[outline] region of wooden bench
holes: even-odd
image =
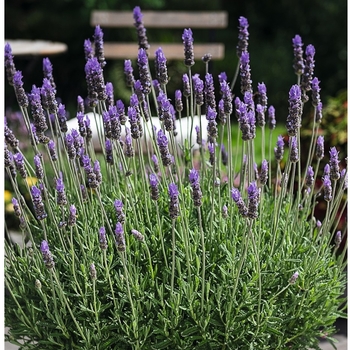
[[[225,48],[223,43],[198,43],[196,40],[196,34],[195,29],[215,29],[226,28],[228,24],[228,15],[226,11],[212,12],[197,12],[175,11],[142,11],[143,17],[143,22],[146,29],[151,28],[157,28],[161,29],[168,28],[191,28],[194,33],[194,51],[195,59],[200,59],[206,54],[210,53],[213,59],[224,59]],[[134,27],[133,11],[116,11],[94,10],[91,16],[91,26],[101,25],[102,30],[104,27],[115,28],[123,28]],[[138,45],[136,41],[132,43],[124,42],[112,42],[104,41],[104,53],[106,58],[115,59],[132,59],[137,57],[138,49]],[[167,59],[179,60],[184,58],[184,50],[181,37],[181,34],[177,43],[153,43],[148,35],[150,47],[150,59],[154,59],[154,52],[161,46]]]

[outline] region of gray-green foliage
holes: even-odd
[[[161,167],[158,201],[151,201],[147,174],[153,165],[144,152],[125,162],[117,143],[115,143],[116,164],[104,166],[104,157],[86,148],[92,159],[99,158],[103,167],[103,181],[96,190],[90,190],[87,201],[82,201],[77,188],[86,180],[78,159],[68,161],[62,148],[61,159],[56,166],[63,174],[68,203],[66,207],[57,207],[53,180],[48,175],[43,182],[47,186],[48,196],[44,202],[48,217],[39,223],[24,202],[20,204],[28,224],[22,231],[27,244],[24,248],[6,241],[5,248],[6,257],[5,270],[6,293],[5,324],[9,329],[8,340],[14,343],[23,342],[22,349],[293,349],[317,348],[319,336],[329,338],[334,332],[334,322],[342,313],[345,278],[343,272],[346,249],[339,253],[331,243],[337,211],[342,208],[346,173],[333,186],[335,195],[327,208],[327,216],[320,229],[312,215],[319,188],[313,187],[310,194],[305,193],[299,178],[298,189],[293,192],[294,183],[271,188],[259,185],[260,197],[259,214],[256,220],[241,216],[230,195],[231,187],[240,187],[243,199],[247,202],[246,184],[254,178],[239,180],[239,175],[223,180],[230,169],[217,163],[211,166],[206,148],[195,158],[190,157],[185,161],[180,152],[175,157],[177,166]],[[114,206],[115,199],[124,203],[126,252],[118,250],[114,234],[117,218]],[[200,170],[200,184],[203,194],[202,205],[199,209],[193,206],[192,191],[188,179],[192,160]],[[169,219],[168,185],[175,180],[179,189],[180,216],[174,220]],[[39,244],[47,238],[56,266],[51,270],[45,266]],[[77,208],[77,225],[59,227],[61,222],[66,221],[72,204]],[[99,228],[106,227],[108,247],[104,252],[100,247]],[[46,174],[53,174],[46,148],[40,144],[38,148],[44,155]],[[284,170],[292,177],[297,173],[287,158]],[[144,241],[138,240],[130,233],[133,228],[144,234]],[[243,152],[231,155],[232,145],[228,145],[231,167],[235,157],[241,158]],[[96,266],[97,280],[91,278],[89,268],[93,262]],[[253,148],[254,140],[249,140],[248,156],[253,158]],[[13,182],[15,195],[19,196],[15,182],[25,181],[18,176]],[[248,161],[248,177],[253,173],[253,161]],[[218,187],[213,183],[218,175],[224,177]],[[223,204],[228,206],[228,218],[222,215]],[[300,273],[294,284],[290,282],[294,272]],[[274,172],[268,175],[274,179],[281,176]],[[148,145],[158,152],[156,142]],[[28,236],[33,238],[33,242],[27,242]],[[98,108],[105,108],[102,102]],[[58,130],[57,139],[62,136]]]

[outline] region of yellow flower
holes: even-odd
[[[5,203],[9,203],[12,199],[12,193],[10,191],[6,190],[4,192],[4,197]]]
[[[29,187],[30,185],[30,187],[34,185],[38,182],[38,179],[35,177],[27,177],[26,180]]]

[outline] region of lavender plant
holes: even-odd
[[[152,81],[148,58],[151,53],[146,36],[140,8],[135,7],[134,16],[140,47],[136,65],[130,60],[125,61],[126,84],[131,88],[129,107],[114,98],[112,83],[104,81],[103,31],[98,26],[94,33],[95,53],[88,38],[85,42],[87,94],[86,107],[79,95],[76,129],[68,130],[64,105],[57,105],[55,84],[49,59],[44,59],[44,84],[26,95],[21,72],[16,71],[10,46],[5,45],[5,65],[9,82],[14,88],[34,152],[34,160],[21,150],[12,131],[5,124],[5,170],[13,189],[13,205],[23,240],[22,246],[6,240],[5,284],[6,288],[5,324],[9,329],[7,340],[26,349],[317,349],[320,336],[332,341],[336,317],[343,316],[344,300],[346,242],[342,242],[346,232],[338,229],[339,215],[346,208],[347,172],[334,146],[326,156],[321,129],[321,118],[315,118],[309,155],[306,164],[302,164],[300,134],[304,104],[308,102],[307,93],[319,94],[319,80],[313,76],[315,50],[309,48],[304,59],[300,35],[293,39],[295,57],[293,65],[298,82],[286,93],[290,106],[286,124],[289,140],[279,135],[273,153],[272,132],[276,124],[274,107],[267,105],[267,90],[264,82],[257,85],[258,102],[253,101],[254,87],[249,65],[248,38],[248,20],[240,16],[237,50],[239,61],[237,74],[240,78],[242,95],[232,104],[231,90],[224,72],[219,75],[220,91],[214,91],[214,77],[208,71],[202,79],[192,71],[195,62],[193,33],[190,28],[183,30],[184,64],[189,68],[175,97],[167,95],[166,85],[168,81],[165,55],[159,47],[155,53],[156,81]],[[263,162],[255,164],[256,122],[263,131]],[[237,126],[230,122],[233,112],[238,119],[240,152],[233,152],[232,130]],[[314,217],[315,208],[321,204],[328,206],[322,222]],[[26,176],[37,177],[37,185],[29,187]],[[269,128],[268,145],[265,153],[265,127]],[[321,159],[327,163],[323,174],[319,172]],[[99,148],[93,148],[93,136],[99,140]],[[180,137],[176,138],[178,124],[189,132],[180,129]],[[132,73],[137,66],[140,82]],[[320,106],[319,100],[314,106],[316,115]],[[93,132],[90,125],[94,120],[97,127]],[[200,125],[194,125],[195,116],[199,117]],[[237,173],[235,163],[242,163]]]

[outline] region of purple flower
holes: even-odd
[[[149,175],[150,190],[151,194],[150,195],[152,200],[156,200],[155,201],[159,199],[159,188],[158,190],[159,181],[157,175],[152,173],[152,174]]]
[[[18,202],[16,198],[12,198],[12,202],[14,211],[16,216],[19,217],[22,215],[21,212],[21,210]]]
[[[311,88],[311,81],[313,77],[315,64],[314,58],[315,54],[315,49],[313,45],[309,45],[306,47],[305,54],[306,57],[304,63],[305,64],[303,73],[301,77],[301,87],[304,92],[309,91]],[[304,94],[306,98],[304,101],[305,103],[308,99],[306,95],[307,94]]]
[[[93,58],[94,55],[91,41],[89,40],[91,39],[86,39],[84,42],[84,48],[85,60],[87,61],[92,58]]]
[[[332,190],[331,181],[329,175],[324,175],[323,179],[324,191],[324,200],[328,202],[332,200]]]
[[[267,160],[264,159],[262,162],[260,174],[259,177],[261,187],[262,186],[266,185],[268,178],[268,164]]]
[[[18,103],[21,107],[26,108],[29,106],[28,98],[23,87],[22,77],[23,79],[22,72],[20,71],[16,71],[13,76],[13,84],[15,91]]]
[[[123,204],[121,200],[115,200],[114,205],[116,212],[117,217],[117,221],[123,224],[125,221],[125,214],[123,212]]]
[[[129,87],[133,87],[134,85],[135,80],[134,78],[132,64],[131,60],[125,60],[124,63],[124,72],[126,80],[126,85]]]
[[[260,194],[260,189],[257,187],[256,182],[252,182],[248,187],[248,213],[248,217],[252,219],[256,219],[258,216],[258,209]]]
[[[179,203],[178,196],[179,194],[178,189],[175,183],[170,183],[168,187],[168,192],[170,199],[169,210],[169,214],[170,218],[175,219],[179,216]]]
[[[275,112],[275,108],[271,105],[268,109],[268,122],[269,128],[270,130],[274,130],[276,125]]]
[[[267,92],[266,85],[263,83],[258,83],[258,103],[261,104],[264,109],[264,112],[266,112],[267,108],[267,100],[268,100],[267,96]]]
[[[46,218],[47,216],[44,205],[42,199],[41,195],[41,191],[35,186],[32,186],[31,189],[31,193],[33,204],[34,212],[37,219],[38,220],[42,220]]]
[[[224,100],[222,99],[220,99],[218,103],[218,118],[219,122],[223,125],[225,125],[227,120],[227,116],[224,109]]]
[[[208,133],[208,141],[211,143],[215,143],[215,139],[217,138],[218,134],[217,128],[217,124],[215,120],[217,114],[216,111],[209,106],[208,107],[206,117],[206,118],[208,121],[207,129]]]
[[[5,124],[4,129],[5,143],[15,149],[19,146],[19,141],[15,136],[10,128],[6,125]]]
[[[248,209],[245,204],[242,198],[239,190],[233,187],[231,191],[231,196],[234,201],[236,204],[240,214],[244,217],[247,217],[248,213]]]
[[[207,111],[209,107],[214,110],[216,109],[216,103],[214,90],[214,83],[212,74],[208,73],[205,76],[205,82],[204,93],[205,99],[206,111]]]
[[[51,159],[53,160],[51,161],[57,161],[57,156],[56,151],[55,144],[53,140],[50,140],[48,143],[48,147]]]
[[[147,50],[149,47],[148,41],[145,28],[142,20],[143,16],[141,10],[139,6],[136,6],[133,10],[134,25],[137,31],[139,49],[143,49]]]
[[[108,243],[107,245],[107,241],[105,227],[101,227],[99,231],[99,238],[100,248],[103,250],[107,249]]]
[[[223,102],[224,112],[226,115],[230,115],[232,112],[232,95],[231,90],[226,80],[223,80],[220,84],[220,89],[222,93],[222,98]]]
[[[330,179],[334,181],[338,180],[340,177],[339,161],[338,156],[338,152],[335,146],[330,149]]]
[[[250,60],[249,53],[245,51],[243,51],[240,57],[240,67],[241,87],[241,93],[243,94],[247,91],[252,92],[252,83],[250,70]]]
[[[133,157],[135,153],[133,147],[132,142],[132,138],[130,133],[130,129],[127,127],[125,127],[125,148],[125,153],[126,157],[130,158]]]
[[[13,155],[13,159],[17,170],[20,174],[23,179],[25,179],[27,176],[27,172],[25,167],[24,158],[22,154],[18,152]]]
[[[175,107],[178,112],[181,112],[183,110],[182,95],[181,90],[176,90],[175,93]]]
[[[161,156],[162,162],[164,166],[167,166],[172,164],[172,158],[169,152],[168,147],[168,140],[166,136],[161,129],[160,129],[157,134],[157,141],[159,149]]]
[[[306,175],[306,179],[305,184],[307,187],[311,187],[313,185],[314,181],[314,172],[312,166],[308,166]]]
[[[114,104],[114,91],[113,84],[111,82],[107,82],[105,87],[106,91],[107,98],[106,103],[107,103],[107,107],[115,105]]]
[[[226,72],[221,72],[218,76],[219,81],[220,85],[224,82],[227,82],[227,76]]]
[[[42,156],[37,154],[37,155],[34,156],[35,173],[37,178],[41,180],[44,178],[44,171],[42,166],[41,161]]]
[[[77,99],[77,111],[80,112],[84,113],[85,108],[84,105],[84,101],[82,97],[80,96],[78,96]]]
[[[106,158],[106,162],[112,165],[114,164],[113,154],[113,150],[112,143],[110,139],[106,139],[105,144]]]
[[[43,71],[44,77],[48,79],[50,82],[56,94],[56,85],[54,81],[53,74],[53,67],[49,59],[50,58],[43,58]]]
[[[189,78],[187,74],[183,74],[182,78],[183,84],[183,94],[185,97],[189,97],[191,95],[191,91]]]
[[[244,17],[240,16],[239,19],[239,29],[238,38],[237,51],[237,56],[240,58],[243,52],[247,52],[248,48],[248,41],[249,37],[248,26],[249,28],[248,20]]]
[[[103,40],[103,32],[99,25],[98,24],[95,28],[94,34],[93,36],[94,42],[95,56],[100,64],[102,69],[106,64],[104,55]]]
[[[341,243],[342,239],[341,231],[337,231],[335,237],[335,249],[338,249]]]
[[[315,107],[317,107],[321,101],[320,98],[320,90],[321,90],[319,86],[320,82],[317,77],[314,77],[311,81],[312,99],[312,105]]]
[[[130,107],[132,106],[128,107],[128,114],[130,125],[131,134],[132,138],[136,139],[140,138],[139,125],[139,120],[137,115],[137,111],[135,107]]]
[[[67,204],[67,199],[66,197],[64,185],[62,177],[58,177],[56,180],[57,201],[57,204],[61,206],[63,206]],[[61,174],[60,174],[61,176],[63,175]]]
[[[194,42],[193,38],[193,34],[191,29],[190,28],[188,29],[184,29],[182,37],[183,42],[184,46],[184,55],[185,57],[184,62],[186,66],[190,67],[194,65],[194,59],[193,42]]]
[[[6,70],[6,74],[8,81],[10,85],[13,85],[13,78],[16,71],[15,64],[14,66],[12,51],[11,47],[9,43],[6,43],[5,46],[5,57],[4,61]]]
[[[295,73],[295,74],[299,75],[303,74],[304,70],[304,68],[303,49],[302,50],[303,45],[301,37],[299,35],[295,35],[295,36],[292,40],[293,45],[294,57],[293,66]]]
[[[215,161],[215,143],[213,143],[209,142],[208,145],[209,157],[209,161],[212,166],[214,165]]]
[[[96,180],[99,186],[102,182],[102,175],[99,162],[98,160],[95,160],[94,164],[93,171],[96,176]]]
[[[193,88],[195,96],[195,99],[196,105],[201,106],[204,102],[204,97],[203,93],[204,89],[204,84],[203,80],[200,79],[198,74],[194,74],[192,78],[193,84]]]
[[[137,60],[137,64],[139,69],[139,73],[140,79],[142,86],[142,92],[146,95],[148,95],[151,91],[151,78],[150,73],[148,67],[148,58],[146,49],[140,48],[138,54]]]
[[[93,57],[88,60],[85,66],[85,71],[87,86],[89,103],[90,107],[95,107],[97,104],[97,100],[105,101],[107,97],[105,89],[105,85],[103,75],[103,71],[99,62],[97,58]]]
[[[65,107],[64,105],[60,103],[58,106],[57,116],[59,124],[60,129],[62,133],[66,133],[68,130],[66,112]],[[84,112],[79,112],[82,113]]]
[[[324,137],[320,135],[321,136],[318,136],[316,144],[316,149],[315,154],[317,159],[320,160],[324,157]]]
[[[192,190],[192,196],[195,208],[201,206],[202,202],[202,193],[200,187],[200,180],[199,173],[195,168],[191,169],[189,175],[189,179]]]
[[[295,163],[299,161],[299,155],[297,145],[297,140],[295,136],[293,136],[289,139],[290,153],[290,161],[293,163]]]
[[[156,78],[160,83],[160,84],[164,85],[168,83],[168,79],[166,63],[167,61],[165,56],[164,55],[162,48],[158,48],[155,53],[155,66]]]
[[[43,260],[45,264],[48,269],[52,269],[55,265],[52,254],[51,253],[49,249],[49,246],[46,240],[43,240],[41,243],[40,248],[43,258]]]
[[[283,136],[279,135],[278,138],[276,145],[276,147],[274,149],[275,157],[278,162],[279,162],[283,159],[284,147],[284,143]]]
[[[301,113],[302,109],[301,92],[300,87],[297,85],[293,85],[290,90],[289,93],[289,113],[287,117],[287,121],[286,126],[288,133],[289,136],[296,136],[301,125]]]
[[[296,281],[299,276],[299,273],[297,272],[295,272],[292,276],[289,281],[290,284],[295,284]]]
[[[154,153],[151,158],[152,161],[154,165],[154,170],[157,174],[159,171],[159,162],[157,157]]]
[[[212,57],[213,56],[209,53],[206,53],[206,55],[205,53],[203,57],[202,55],[202,61],[207,64],[207,63],[211,61]]]
[[[77,211],[75,206],[73,205],[71,205],[69,209],[68,226],[74,226],[76,223],[77,215]]]
[[[257,123],[260,127],[264,127],[265,123],[264,107],[260,104],[257,104],[256,107],[256,117]]]
[[[58,104],[56,100],[55,91],[55,90],[50,81],[46,78],[44,78],[41,90],[41,93],[47,104],[47,108],[50,114],[57,114]]]
[[[134,236],[136,240],[143,242],[144,240],[144,236],[138,231],[134,229],[132,229],[131,232],[133,236]]]
[[[316,109],[315,122],[317,123],[321,123],[322,117],[322,106],[323,108],[322,102],[319,102],[317,106],[316,105]]]
[[[124,231],[122,224],[119,222],[117,222],[116,225],[115,231],[115,235],[117,246],[118,251],[123,252],[126,250],[126,246],[125,242]]]

